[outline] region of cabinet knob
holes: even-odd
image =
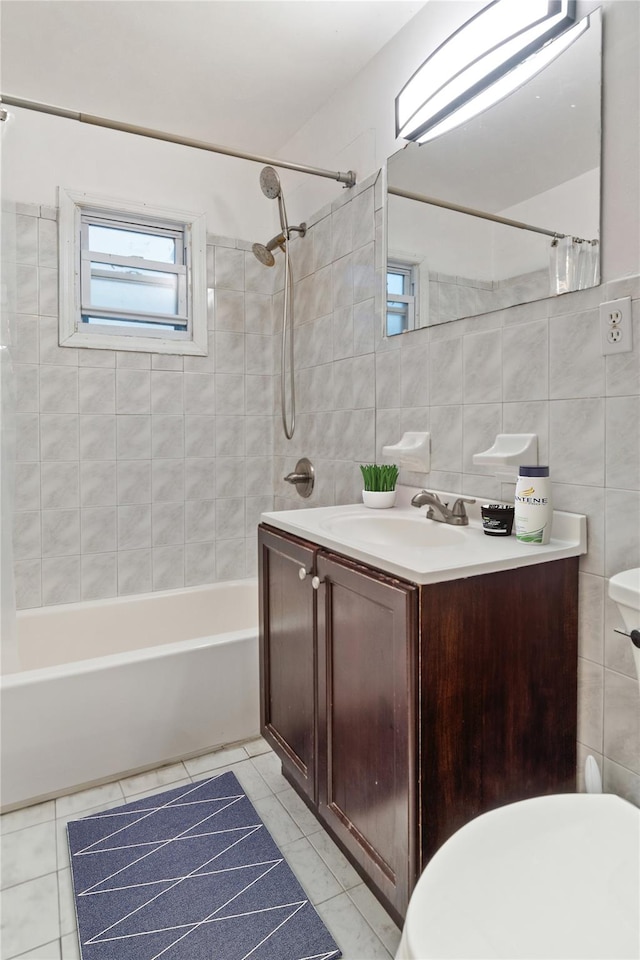
[[[319,587],[324,581],[320,578],[318,576],[314,576],[312,579],[312,586],[314,590],[318,590]]]
[[[308,571],[303,567],[300,567],[298,573],[299,578],[301,581],[305,579],[308,575]]]

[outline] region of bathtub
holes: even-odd
[[[21,671],[4,675],[0,681],[2,767],[0,806],[4,810],[206,751],[210,748],[259,735],[257,581],[243,580],[146,595],[56,606],[18,613],[17,638]]]

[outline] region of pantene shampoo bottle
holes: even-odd
[[[537,544],[547,544],[550,540],[552,520],[551,486],[548,466],[520,466],[518,479],[515,492],[515,506],[514,519],[516,538],[523,542]]]

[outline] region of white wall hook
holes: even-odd
[[[517,475],[517,467],[522,464],[531,465],[538,465],[538,453],[537,434],[499,434],[491,448],[473,455],[473,464],[494,467],[496,476],[500,476],[515,479]]]
[[[399,467],[416,472],[426,473],[430,471],[430,432],[405,432],[398,444],[383,446],[382,452],[385,457],[395,460]]]

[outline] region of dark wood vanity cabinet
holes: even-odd
[[[260,527],[259,540],[259,583],[261,727],[263,734],[283,762],[283,770],[299,790],[314,803],[316,799],[317,725],[317,659],[315,617],[315,595],[311,585],[311,574],[315,573],[315,559],[318,548]]]
[[[283,771],[396,919],[401,921],[417,878],[431,856],[455,830],[482,812],[525,797],[575,790],[577,638],[577,557],[455,581],[418,586],[264,525],[259,530],[262,732],[282,761]]]

